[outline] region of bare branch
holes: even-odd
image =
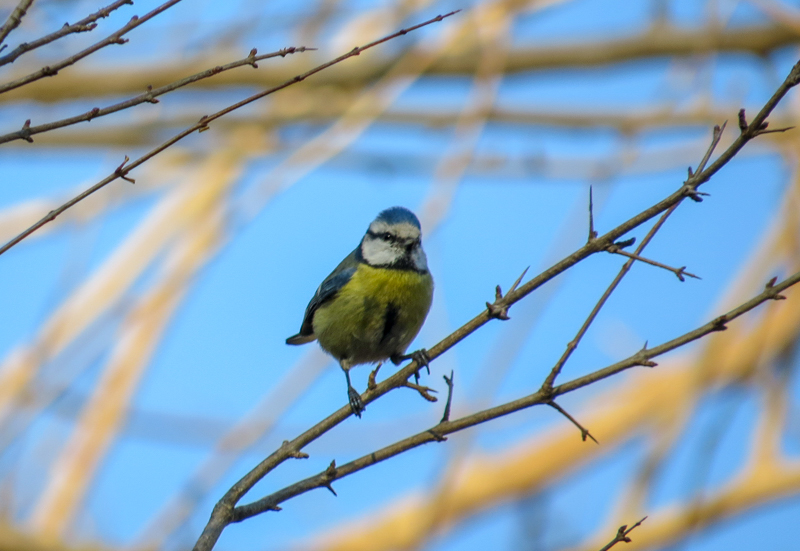
[[[617,37],[608,40],[577,42],[572,44],[516,47],[510,48],[503,71],[506,75],[575,67],[582,68],[628,62],[639,59],[660,58],[667,56],[695,56],[705,54],[713,47],[714,51],[763,55],[780,48],[795,45],[797,41],[796,33],[778,24],[759,24],[732,28],[716,28],[710,25],[693,28],[667,27],[647,31],[633,36]],[[479,38],[472,33],[466,32],[459,38],[459,48],[447,52],[431,63],[428,74],[443,75],[474,75],[479,61]],[[318,85],[362,86],[384,74],[399,58],[388,54],[385,59],[371,63],[366,63],[348,72],[328,72],[317,81]],[[277,85],[286,78],[287,72],[300,72],[299,62],[295,67],[273,69],[257,75],[247,73],[235,74],[229,81],[230,85],[253,86]],[[149,68],[144,70],[134,70],[130,79],[104,87],[104,93],[131,94],[130,82],[150,82],[154,80],[154,70]],[[85,69],[70,84],[80,87],[86,94],[97,93],[84,84],[100,77],[96,72]],[[184,63],[157,70],[159,75],[185,70]],[[412,59],[423,60],[429,53],[420,51],[412,54]],[[50,90],[40,89],[40,93],[53,94]],[[57,82],[44,85],[56,87]]]
[[[558,386],[549,393],[542,390],[516,400],[468,415],[453,421],[442,422],[431,428],[336,468],[335,478],[339,479],[364,469],[372,465],[428,443],[438,441],[448,435],[527,408],[552,402],[552,397],[569,393],[632,367],[643,365],[656,357],[720,330],[729,322],[767,301],[772,300],[782,291],[800,282],[800,271],[779,283],[766,289],[755,297],[702,326],[653,348],[642,350],[624,360]],[[230,512],[232,522],[238,522],[270,510],[287,500],[321,486],[324,472],[294,484],[249,504],[236,507]],[[221,501],[215,508],[212,519],[223,506]],[[195,551],[211,548],[195,546]]]
[[[141,17],[133,16],[129,22],[121,28],[104,39],[85,49],[53,65],[48,65],[35,72],[0,86],[0,94],[28,84],[49,76],[54,76],[62,69],[74,64],[93,53],[107,46],[114,44],[123,44],[128,41],[122,37],[129,32],[178,3],[182,0],[169,0]]]
[[[27,11],[32,4],[34,0],[20,0],[20,2],[12,12],[7,20],[0,29],[0,44],[3,43],[11,31],[18,27],[21,22],[22,18],[26,15]]]
[[[36,126],[30,126],[30,119],[26,122],[20,130],[0,136],[0,144],[20,139],[32,142],[31,136],[37,134],[76,124],[80,122],[85,122],[144,103],[158,103],[157,97],[203,79],[209,78],[228,70],[248,65],[258,69],[257,61],[277,57],[283,57],[287,55],[316,49],[303,47],[290,47],[278,51],[258,56],[256,48],[252,49],[248,56],[239,60],[221,66],[217,66],[155,89],[148,88],[146,92],[135,97],[104,108],[94,108],[83,114]]]
[[[629,528],[625,525],[620,526],[614,538],[609,543],[598,551],[607,551],[613,547],[620,542],[630,543],[631,539],[627,535],[643,523],[648,517],[645,516],[635,524]]]
[[[75,197],[50,212],[40,220],[25,230],[0,248],[0,254],[4,253],[24,239],[65,211],[108,184],[126,175],[132,170],[181,140],[196,131],[201,131],[208,128],[208,123],[257,100],[302,81],[310,76],[352,57],[356,56],[364,51],[424,26],[440,21],[459,12],[455,11],[444,15],[440,15],[422,23],[397,32],[363,46],[355,48],[347,53],[284,82],[284,83],[255,94],[209,116],[204,116],[194,125],[181,132],[124,167],[117,170],[113,173]],[[170,0],[174,3],[180,0]]]
[[[27,43],[22,43],[13,50],[0,58],[0,66],[8,64],[13,62],[23,54],[55,41],[70,34],[86,32],[93,30],[97,26],[96,21],[107,16],[112,12],[124,5],[133,5],[133,0],[116,0],[116,1],[81,20],[73,24],[65,24],[61,29],[34,41]]]

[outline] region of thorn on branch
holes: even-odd
[[[508,296],[514,292],[527,272],[529,267],[526,268],[505,295],[503,295],[500,285],[496,285],[495,301],[492,303],[486,302],[486,306],[490,317],[502,320],[509,320],[508,311],[509,306],[506,301]]]
[[[591,434],[588,429],[584,427],[574,418],[565,410],[558,405],[555,401],[550,400],[546,403],[558,411],[563,415],[570,421],[580,430],[581,434],[582,441],[586,441],[588,437],[597,444],[599,443]]]
[[[703,196],[709,196],[710,194],[704,192],[700,192],[696,190],[695,186],[690,184],[685,184],[682,190],[684,195],[693,201],[698,203],[703,202]]]
[[[759,136],[764,134],[777,133],[782,133],[791,130],[795,128],[794,126],[772,129],[766,129],[768,124],[767,122],[764,122],[761,128],[756,132],[755,132],[754,136]]]
[[[691,165],[690,167],[689,165],[688,170],[688,178],[691,179],[694,175]]]
[[[655,367],[659,364],[649,359],[646,355],[648,342],[646,340],[641,350],[637,353],[635,358],[636,364],[645,367]]]
[[[322,483],[333,495],[338,497],[338,495],[333,488],[331,482],[336,476],[336,465],[335,460],[332,460],[330,464],[324,473],[325,479]]]
[[[133,184],[135,184],[135,180],[127,176],[128,169],[123,169],[124,165],[131,159],[126,155],[122,163],[116,168],[114,173],[116,176]]]
[[[777,280],[777,277],[773,277],[773,278],[769,280],[765,287],[765,290],[769,290],[773,288]],[[786,298],[785,296],[780,294],[781,293],[774,293],[770,298],[773,300],[785,300]]]
[[[592,241],[598,237],[598,233],[596,232],[594,227],[593,212],[593,189],[590,184],[589,195],[589,235],[588,242]]]
[[[451,371],[450,377],[443,375],[443,377],[448,387],[448,394],[447,399],[444,410],[443,416],[440,423],[443,423],[449,421],[452,401],[454,384],[453,383],[454,378],[454,374],[452,370]]]
[[[294,450],[289,452],[289,457],[297,459],[306,459],[310,456],[304,452]],[[289,445],[289,440],[284,440],[281,446],[281,450]]]

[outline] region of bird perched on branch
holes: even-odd
[[[418,218],[409,210],[402,207],[392,207],[381,212],[370,225],[359,245],[320,285],[307,307],[299,333],[287,339],[287,344],[298,345],[317,340],[323,349],[337,359],[346,376],[349,403],[354,414],[359,417],[364,408],[360,395],[351,384],[349,370],[355,365],[391,359],[395,365],[412,358],[420,367],[428,365],[428,356],[424,349],[405,355],[406,348],[417,335],[428,313],[432,301],[433,281],[421,243],[421,228]]]

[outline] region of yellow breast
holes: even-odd
[[[429,273],[421,274],[413,271],[377,268],[364,264],[360,264],[348,283],[337,293],[336,297],[323,305],[316,311],[313,321],[314,333],[322,347],[338,359],[347,359],[352,364],[375,362],[385,359],[395,354],[402,354],[419,331],[426,317],[432,301],[433,281]]]

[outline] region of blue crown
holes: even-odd
[[[404,207],[396,206],[384,210],[376,217],[376,221],[383,221],[391,225],[397,224],[405,222],[413,225],[419,229],[421,229],[420,222],[414,213]]]

